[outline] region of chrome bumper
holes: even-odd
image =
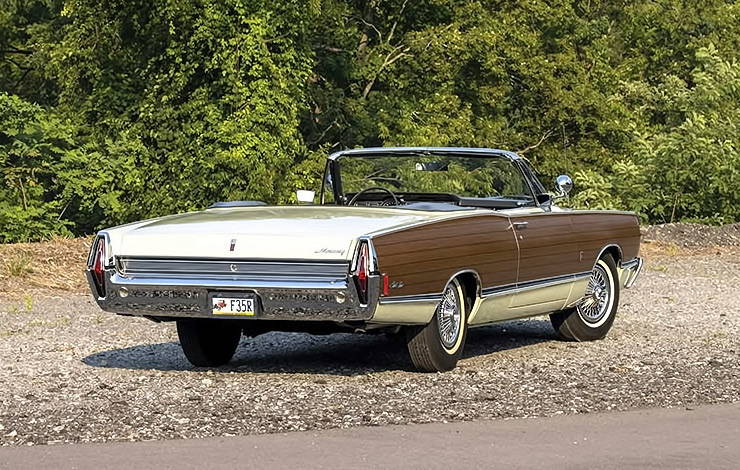
[[[643,258],[638,257],[629,261],[621,263],[620,268],[620,281],[624,288],[628,289],[632,287],[636,281],[640,273],[643,266]]]
[[[333,281],[288,281],[284,280],[254,281],[219,279],[133,278],[123,277],[114,269],[105,270],[105,297],[97,295],[92,273],[88,268],[87,277],[97,302],[103,310],[120,314],[166,318],[170,317],[179,318],[213,317],[209,297],[211,293],[226,294],[230,292],[242,294],[249,293],[256,295],[259,307],[255,316],[217,316],[226,318],[285,320],[366,321],[373,317],[378,301],[380,289],[380,276],[369,276],[368,300],[366,304],[361,303],[353,280],[349,278]]]

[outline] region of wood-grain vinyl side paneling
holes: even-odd
[[[463,269],[474,269],[481,278],[482,287],[495,286],[515,283],[517,274],[517,245],[507,217],[492,214],[481,216],[470,216],[428,224],[374,237],[373,242],[377,254],[380,271],[389,275],[391,282],[402,282],[404,287],[391,289],[390,296],[416,295],[441,292],[452,275]]]
[[[640,237],[639,227],[635,216],[626,214],[582,212],[567,212],[532,214],[511,217],[511,221],[502,214],[463,217],[419,226],[373,237],[373,241],[378,257],[380,271],[389,275],[391,282],[402,282],[404,287],[391,289],[390,296],[399,296],[440,293],[451,276],[461,270],[472,269],[479,274],[483,289],[590,271],[602,249],[609,245],[617,245],[622,252],[623,261],[638,256]],[[526,227],[512,230],[510,222],[527,222]]]
[[[511,222],[515,226],[520,250],[518,283],[575,273],[580,270],[578,252],[578,236],[574,233],[570,215],[566,213],[544,213],[520,217],[512,217]]]
[[[526,227],[516,229],[520,252],[518,283],[575,273],[590,271],[602,249],[610,245],[615,245],[620,248],[624,260],[632,259],[638,255],[640,239],[639,226],[635,216],[625,214],[604,212],[600,213],[574,211],[565,213],[545,213],[511,217],[512,223],[527,222]]]
[[[622,252],[622,260],[626,261],[638,257],[641,236],[638,222],[635,216],[626,214],[614,214],[606,213],[602,214],[574,212],[571,216],[574,226],[578,231],[579,250],[583,252],[582,270],[586,271],[592,269],[602,248],[608,245],[618,245]]]

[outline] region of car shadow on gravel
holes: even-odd
[[[319,336],[300,333],[271,332],[254,338],[243,338],[231,364],[214,370],[221,372],[284,373],[305,373],[350,376],[383,371],[414,371],[408,356],[402,335],[378,335],[338,334]],[[186,359],[178,342],[154,343],[104,351],[90,355],[82,359],[83,364],[95,367],[138,370],[181,371],[200,371],[209,369],[193,367]],[[464,353],[464,359],[475,358],[503,351],[555,340],[555,334],[548,321],[536,319],[503,323],[470,330]]]

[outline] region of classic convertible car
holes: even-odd
[[[242,335],[252,336],[271,331],[404,333],[413,364],[423,371],[445,371],[454,368],[464,349],[467,329],[506,320],[548,314],[557,333],[566,340],[584,341],[604,338],[615,318],[621,289],[632,286],[643,263],[638,255],[640,236],[637,216],[628,212],[561,209],[554,203],[573,187],[568,176],[557,178],[558,193],[547,193],[527,160],[510,151],[463,148],[369,148],[338,152],[329,156],[317,204],[312,191],[297,191],[301,205],[271,206],[255,200],[216,203],[206,210],[143,221],[100,231],[91,248],[87,272],[93,295],[102,309],[124,315],[142,316],[155,321],[175,321],[185,356],[196,366],[216,367],[231,361]]]

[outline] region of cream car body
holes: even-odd
[[[99,231],[88,258],[88,277],[94,297],[103,310],[161,321],[197,319],[229,319],[243,321],[246,329],[313,329],[308,324],[331,326],[346,331],[363,331],[408,325],[428,325],[442,309],[443,301],[465,302],[463,319],[466,327],[559,311],[573,306],[583,299],[597,261],[607,254],[615,261],[619,286],[630,287],[643,264],[638,256],[639,230],[635,214],[615,211],[574,211],[558,208],[524,159],[510,152],[487,149],[384,148],[343,151],[329,157],[319,205],[270,206],[254,201],[233,204],[221,203],[203,211],[167,216]],[[424,159],[414,170],[436,172],[441,171],[436,159],[494,160],[502,165],[491,178],[492,184],[507,185],[493,180],[509,173],[525,196],[465,197],[449,193],[394,192],[387,188],[373,186],[354,193],[343,193],[339,160],[352,157],[389,158],[397,157]],[[335,203],[326,203],[325,196],[330,192]],[[221,310],[224,301],[231,302],[231,309]],[[559,185],[570,184],[567,178]]]

